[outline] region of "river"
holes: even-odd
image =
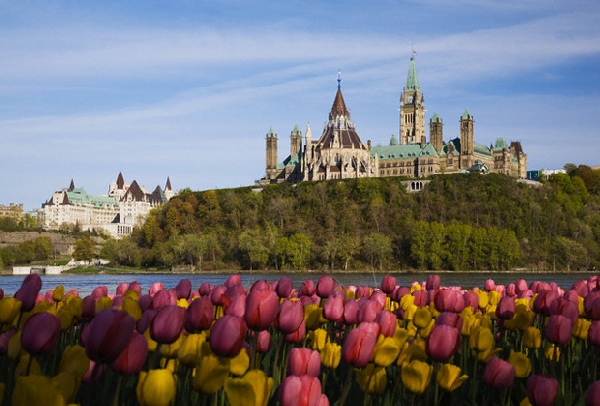
[[[230,273],[154,274],[103,274],[81,275],[41,275],[42,281],[42,292],[52,289],[59,285],[63,285],[66,292],[73,289],[78,291],[80,296],[87,296],[96,286],[107,286],[109,293],[114,293],[118,285],[122,283],[138,282],[142,288],[143,293],[147,292],[153,282],[162,282],[165,288],[174,288],[181,279],[186,278],[191,280],[193,289],[198,289],[203,282],[208,282],[212,285],[220,285],[229,277]],[[492,279],[498,284],[506,284],[513,283],[519,279],[524,279],[529,283],[536,281],[553,282],[564,289],[569,289],[575,281],[594,275],[593,273],[512,273],[464,272],[445,272],[439,273],[443,286],[459,286],[466,289],[477,287],[483,288],[484,282],[488,279]],[[269,272],[261,273],[241,274],[243,286],[250,287],[255,280],[264,279],[271,282],[277,280],[284,275],[292,278],[295,288],[299,288],[302,282],[307,279],[317,281],[321,273],[315,272],[306,273],[302,272]],[[337,282],[344,286],[352,285],[378,287],[385,273],[348,273],[338,272],[328,274],[334,277]],[[6,296],[13,295],[22,283],[24,276],[6,276],[0,276],[0,288],[4,290]],[[397,283],[402,286],[409,286],[413,281],[422,282],[434,271],[427,273],[389,273],[397,279]]]

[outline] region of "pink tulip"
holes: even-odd
[[[343,318],[346,324],[350,325],[357,324],[358,320],[358,313],[359,307],[358,302],[354,299],[349,299],[344,302],[344,307]]]
[[[282,276],[279,280],[275,291],[280,298],[288,298],[290,295],[293,289],[293,282],[291,278],[286,276]]]
[[[358,303],[359,307],[358,314],[358,323],[367,322],[374,322],[381,311],[381,307],[379,303],[373,300],[369,299],[361,299]]]
[[[484,283],[484,290],[489,291],[487,292],[495,290],[496,286],[495,282],[491,279],[487,279]]]
[[[410,289],[407,287],[397,286],[391,296],[392,300],[399,302],[404,295],[409,294],[410,294]]]
[[[426,284],[426,290],[436,290],[440,289],[441,284],[441,280],[440,276],[436,274],[432,274],[427,277]]]
[[[586,406],[600,406],[600,380],[597,380],[589,386],[586,392],[585,403],[586,401]]]
[[[435,325],[442,325],[442,324],[457,328],[457,329],[461,331],[464,321],[465,320],[456,313],[448,312],[443,312],[437,317],[435,321]]]
[[[53,350],[60,337],[61,331],[61,323],[59,318],[47,312],[40,312],[32,315],[28,318],[23,326],[21,333],[21,344],[22,348],[31,354],[46,354]]]
[[[290,333],[286,334],[284,334],[284,339],[286,342],[295,343],[299,343],[305,338],[306,332],[306,327],[305,322],[303,319],[298,329]]]
[[[534,301],[533,307],[535,312],[546,316],[550,315],[550,308],[553,301],[559,297],[558,292],[553,290],[540,290]]]
[[[96,312],[96,303],[97,299],[93,296],[89,295],[90,296],[86,296],[83,300],[83,306],[82,317],[87,320],[91,319],[95,316]]]
[[[378,334],[374,334],[371,324],[375,324],[378,333],[379,326],[375,323],[361,323],[358,327],[350,331],[342,348],[342,356],[345,361],[357,368],[364,368],[370,360],[373,354]]]
[[[388,275],[387,275],[382,278],[381,285],[381,289],[384,293],[389,294],[393,292],[397,284],[396,282],[396,278],[392,276]]]
[[[592,322],[588,332],[588,339],[592,345],[597,346],[595,347],[600,347],[600,320],[594,320]]]
[[[380,312],[377,316],[375,320],[380,326],[380,333],[387,337],[392,337],[396,331],[397,323],[397,318],[395,314],[389,311],[385,310]]]
[[[173,305],[167,305],[158,310],[158,311],[150,323],[150,335],[152,339],[162,344],[172,344],[179,338],[185,321],[186,313],[186,309]]]
[[[153,297],[149,294],[144,294],[146,295],[141,295],[138,300],[138,302],[142,311],[143,312],[147,310],[152,307]]]
[[[441,289],[436,292],[434,298],[434,303],[437,310],[441,312],[452,312],[459,313],[463,310],[465,306],[464,297],[461,291],[453,289]]]
[[[144,311],[143,310],[142,316],[136,323],[136,328],[138,332],[144,334],[144,333],[149,327],[153,319],[157,312],[157,310],[153,309],[148,309]]]
[[[269,290],[273,290],[271,285],[268,281],[264,280],[256,280],[252,285],[250,289],[250,291],[255,290],[264,290],[262,289]]]
[[[274,322],[279,306],[279,300],[276,293],[269,289],[255,289],[250,291],[246,299],[246,308],[244,318],[249,328],[255,330],[262,330],[266,329]]]
[[[305,375],[303,376],[289,376],[282,381],[279,390],[279,399],[281,406],[325,406],[329,404],[327,397],[321,393],[321,381],[316,377]]]
[[[212,289],[212,288],[209,282],[203,282],[198,290],[200,294],[200,296],[205,296],[209,295]]]
[[[483,376],[483,382],[487,385],[498,390],[504,390],[513,384],[516,372],[515,367],[508,362],[498,357],[494,356],[487,363],[484,369]]]
[[[238,274],[233,274],[229,276],[225,282],[224,285],[228,288],[235,285],[241,285],[241,276]]]
[[[30,311],[35,305],[39,291],[41,290],[42,284],[41,277],[37,274],[28,274],[25,278],[20,287],[13,296],[21,302],[21,311]]]
[[[188,332],[193,333],[202,330],[208,330],[213,322],[214,316],[214,307],[208,296],[202,296],[197,299],[193,300],[187,310],[185,327]]]
[[[224,294],[227,289],[227,287],[223,285],[220,285],[215,287],[211,290],[210,295],[211,300],[214,305],[223,306],[224,302],[225,304]]]
[[[559,385],[556,379],[547,377],[542,375],[531,375],[527,380],[527,396],[530,403],[534,406],[552,406],[557,396]]]
[[[552,302],[550,310],[550,315],[559,314],[564,316],[571,320],[572,325],[574,325],[579,317],[579,310],[578,301],[574,302],[565,297],[559,298]]]
[[[90,359],[89,364],[88,370],[82,378],[83,383],[87,383],[99,380],[104,374],[104,364],[99,364],[96,368],[96,362]],[[92,372],[93,374],[95,370],[95,376],[92,376]]]
[[[344,310],[345,293],[341,291],[337,290],[330,293],[327,298],[323,307],[323,317],[330,321],[340,321],[342,318]],[[318,296],[325,297],[320,295]]]
[[[257,340],[256,347],[256,351],[260,353],[264,353],[268,352],[270,348],[270,344],[271,340],[270,333],[268,330],[262,330],[254,333],[258,335]]]
[[[456,351],[460,342],[459,339],[460,333],[457,328],[443,324],[433,326],[426,343],[426,351],[429,356],[436,361],[445,362],[449,361]]]
[[[99,298],[108,296],[108,288],[105,286],[99,286],[95,288],[94,288],[92,292],[91,291],[91,296],[95,297],[97,299]]]
[[[164,289],[164,287],[162,283],[160,282],[155,282],[154,284],[153,282],[149,289],[149,293],[152,297],[153,296],[159,291]]]
[[[467,291],[463,293],[464,303],[465,303],[465,307],[470,307],[475,311],[479,310],[478,309],[479,300],[478,296],[475,292],[469,291]]]
[[[280,305],[275,324],[278,329],[284,334],[288,334],[297,331],[304,319],[304,308],[301,302],[297,300],[284,300]]]
[[[355,293],[355,298],[358,299],[365,298],[369,298],[372,292],[371,288],[367,286],[360,286],[356,288]]]
[[[135,327],[135,320],[128,314],[124,311],[109,309],[104,309],[97,314],[84,331],[84,345],[89,358],[97,362],[103,362],[110,363],[114,361],[128,344]]]
[[[334,290],[335,284],[333,277],[325,275],[320,276],[317,284],[316,291],[317,295],[322,298],[328,298],[331,292]]]
[[[152,307],[157,310],[161,309],[162,307],[176,305],[177,301],[177,295],[174,289],[163,289],[156,292],[153,296]]]
[[[128,284],[123,282],[118,285],[116,289],[116,293],[119,297],[120,296],[124,295],[128,288]]]
[[[412,292],[412,296],[414,296],[414,304],[419,307],[422,307],[427,306],[428,302],[428,292],[424,290],[415,290]]]
[[[191,295],[192,285],[191,281],[188,279],[181,279],[175,288],[177,299],[189,299],[190,295]]]
[[[321,363],[319,351],[308,348],[294,348],[289,352],[288,361],[288,367],[287,374],[290,375],[299,376],[306,375],[314,377],[318,377],[320,373],[320,365]]]
[[[139,283],[135,281],[133,281],[128,285],[127,290],[129,290],[136,291],[140,296],[142,295],[142,291],[141,287]]]
[[[236,316],[234,317],[244,318],[246,307],[246,299],[247,297],[245,293],[241,293],[232,297],[226,296],[227,300],[224,306],[224,314],[229,315]]]
[[[516,309],[515,301],[513,297],[507,296],[503,296],[500,300],[496,308],[496,316],[500,319],[504,320],[508,320],[512,319],[515,313]]]
[[[572,323],[570,319],[564,316],[560,315],[551,315],[548,320],[545,331],[546,337],[551,343],[561,345],[566,345],[571,338],[572,332]]]
[[[117,358],[110,365],[115,372],[126,375],[133,375],[138,373],[142,368],[145,362],[148,352],[148,343],[146,337],[137,332],[134,332],[125,348]]]
[[[315,294],[316,292],[316,286],[313,280],[305,280],[301,285],[300,290],[300,294],[304,296],[311,296]]]
[[[243,319],[232,316],[225,315],[214,322],[210,331],[210,346],[213,352],[219,356],[234,357],[238,355],[243,343],[247,329],[246,325]]]

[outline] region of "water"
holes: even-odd
[[[204,281],[214,285],[222,284],[231,274],[196,274],[104,274],[84,275],[41,275],[42,281],[42,292],[52,289],[59,285],[63,285],[66,292],[72,289],[78,291],[81,296],[87,296],[96,286],[107,286],[109,293],[114,293],[118,285],[122,283],[138,282],[145,294],[153,282],[162,282],[165,288],[174,288],[181,279],[186,278],[191,280],[193,289],[198,289]],[[524,279],[529,283],[534,281],[553,282],[564,289],[569,289],[575,281],[585,279],[594,274],[588,273],[502,273],[464,272],[439,273],[443,286],[460,286],[466,289],[477,287],[483,288],[484,282],[491,278],[498,284],[505,284],[513,283],[520,279]],[[257,280],[264,279],[270,282],[277,280],[284,275],[292,278],[295,288],[299,288],[302,282],[307,279],[317,281],[321,273],[292,273],[270,272],[265,273],[242,274],[242,284],[248,288]],[[378,287],[384,274],[360,273],[330,273],[338,283],[344,286],[352,285]],[[0,288],[4,290],[6,296],[12,296],[22,283],[24,276],[0,276]],[[397,283],[402,286],[408,286],[415,281],[420,282],[425,281],[430,273],[389,273],[397,279]]]

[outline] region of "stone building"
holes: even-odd
[[[321,137],[313,141],[310,125],[306,129],[304,146],[302,142],[302,134],[297,124],[290,134],[290,155],[279,164],[278,159],[278,137],[271,127],[266,137],[266,176],[260,180],[261,184],[347,178],[399,176],[409,178],[421,178],[443,173],[476,172],[482,173],[495,172],[518,178],[526,178],[527,157],[522,148],[520,141],[507,142],[504,138],[499,138],[489,146],[475,142],[475,120],[467,108],[460,117],[458,136],[444,141],[443,119],[435,112],[429,120],[429,143],[426,136],[425,100],[419,83],[414,55],[410,60],[406,83],[400,96],[399,137],[392,136],[388,144],[372,146],[370,141],[365,145],[361,140],[344,102],[338,76],[338,86],[336,95]]]
[[[116,238],[120,238],[131,233],[134,227],[145,218],[151,209],[165,203],[174,195],[169,178],[168,177],[164,190],[157,186],[151,194],[134,180],[130,185],[125,184],[123,176],[119,173],[117,180],[109,185],[108,195],[88,195],[83,188],[76,188],[72,180],[69,187],[56,192],[42,206],[43,224],[46,229],[58,229],[62,226],[77,226],[83,230],[103,230]]]
[[[0,205],[0,217],[8,217],[14,219],[17,223],[20,222],[23,216],[23,204],[18,204],[10,203],[9,206]]]

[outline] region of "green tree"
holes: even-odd
[[[428,223],[424,221],[416,221],[412,228],[412,236],[410,240],[410,257],[416,264],[417,268],[422,269],[426,269],[427,267],[429,243],[429,234],[430,228]]]
[[[298,233],[294,233],[296,234],[291,235],[289,239],[291,251],[290,260],[294,269],[300,270],[305,268],[304,267],[310,254],[310,250],[312,245],[312,242],[308,236]]]
[[[348,269],[349,262],[359,253],[361,244],[360,238],[349,234],[343,234],[339,239],[338,259],[344,264],[343,269],[346,270]]]
[[[76,241],[74,249],[73,256],[74,260],[79,261],[85,261],[89,262],[95,257],[96,253],[96,245],[94,241],[90,238],[86,236]]]
[[[245,262],[248,264],[250,270],[255,269],[263,269],[268,261],[269,251],[262,240],[262,236],[259,229],[255,228],[250,230],[245,231],[240,234],[238,240],[238,245],[240,250],[244,255]]]
[[[373,269],[377,265],[378,269],[383,269],[383,264],[390,260],[392,252],[391,239],[386,235],[376,232],[372,232],[363,239],[362,246],[363,253],[368,259]]]

